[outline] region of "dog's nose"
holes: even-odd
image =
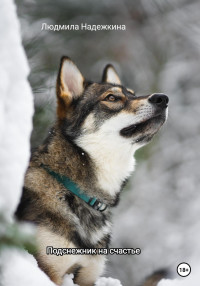
[[[168,96],[167,96],[164,94],[154,94],[150,96],[148,100],[152,103],[159,107],[164,108],[166,108],[168,106],[168,102],[169,102]]]

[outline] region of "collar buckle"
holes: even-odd
[[[96,198],[91,198],[88,203],[91,207],[98,211],[102,212],[106,210],[107,206],[107,205],[99,200],[95,199]]]

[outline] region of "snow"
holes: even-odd
[[[18,285],[23,286],[27,285],[32,286],[42,285],[43,286],[56,286],[45,273],[38,268],[37,262],[33,256],[24,251],[20,250],[13,249],[9,249],[4,251],[1,257],[0,263],[1,273],[2,271],[1,278],[1,285],[6,286],[13,286]],[[96,286],[122,286],[119,280],[111,278],[101,277],[103,278],[99,278],[95,285]],[[65,275],[64,280],[62,286],[79,286],[73,282],[73,274],[68,274],[70,275]],[[17,285],[16,283],[17,280]]]
[[[96,286],[122,286],[121,282],[119,280],[111,278],[112,277],[105,278],[107,277],[101,277],[103,278],[99,278],[95,285]]]
[[[40,285],[47,286],[55,286],[55,284],[51,281],[47,275],[38,268],[37,263],[33,256],[29,254],[24,251],[20,251],[15,249],[10,249],[8,250],[4,250],[1,256],[1,263],[0,261],[1,269],[1,285],[6,286],[13,286],[18,285],[23,286],[27,285],[32,286]]]
[[[74,275],[72,274],[67,274],[67,276],[66,274],[64,278],[63,285],[61,286],[78,286],[76,283],[75,285],[73,281]]]
[[[23,183],[24,174],[27,167],[30,155],[30,145],[29,140],[32,127],[33,103],[33,99],[31,89],[27,79],[29,69],[27,61],[21,42],[19,22],[16,15],[16,8],[12,0],[1,0],[0,16],[1,22],[0,31],[1,35],[0,48],[0,144],[0,188],[1,192],[0,201],[0,206],[1,214],[3,213],[8,222],[10,221],[20,199]],[[38,267],[36,261],[33,256],[21,250],[13,248],[3,249],[0,256],[1,277],[0,282],[2,286],[27,285],[39,285],[50,286],[55,285]],[[28,226],[23,226],[22,229],[26,229],[26,233],[31,233],[32,229]],[[1,235],[4,228],[2,225],[1,230]]]
[[[24,175],[28,162],[30,154],[29,148],[30,150],[29,139],[32,125],[33,103],[32,93],[27,78],[29,71],[29,69],[25,54],[21,44],[21,40],[19,23],[16,16],[16,8],[11,0],[1,0],[0,19],[1,19],[0,32],[1,36],[0,47],[0,92],[1,96],[0,101],[0,165],[2,166],[0,169],[0,188],[1,192],[0,203],[0,208],[7,218],[11,218],[11,216],[15,210],[20,198]]]

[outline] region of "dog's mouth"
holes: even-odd
[[[149,141],[155,133],[156,133],[166,120],[166,116],[164,114],[160,114],[138,123],[130,125],[130,126],[123,128],[120,132],[121,135],[125,137],[131,137],[134,135],[136,135],[138,137],[136,141],[139,142],[149,138]]]

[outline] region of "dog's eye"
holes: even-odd
[[[113,102],[119,100],[119,98],[118,98],[112,94],[110,94],[106,96],[105,100],[108,101]]]

